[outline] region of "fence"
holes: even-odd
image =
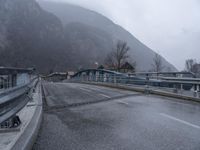
[[[199,98],[200,96],[200,78],[194,78],[192,73],[188,72],[172,72],[156,73],[146,72],[148,73],[143,73],[125,74],[106,70],[96,69],[87,69],[89,70],[84,70],[75,74],[71,80],[71,81],[80,82],[85,82],[104,83],[114,85],[123,85],[129,87],[139,88],[143,88],[147,93],[150,91],[162,91],[186,96]],[[189,77],[182,77],[184,76],[191,76]]]

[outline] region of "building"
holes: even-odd
[[[68,74],[67,79],[71,79],[72,77],[75,73],[74,71],[68,71]]]
[[[195,63],[197,64],[194,64],[193,68],[196,76],[198,78],[200,78],[200,64],[199,63]]]
[[[32,73],[36,70],[34,68],[30,68],[26,69],[22,68],[6,67],[0,67],[0,90],[5,89],[11,88],[17,86],[23,85],[28,83],[32,80],[35,75]]]
[[[45,79],[46,80],[52,82],[59,82],[63,80],[67,79],[67,73],[63,72],[55,72],[53,73],[52,73],[46,76]]]
[[[130,73],[135,72],[135,67],[130,64],[131,63],[126,62],[121,66],[120,71],[121,72],[126,73]]]
[[[75,74],[73,71],[69,71],[67,72],[55,72],[48,75],[43,78],[46,80],[52,82],[59,82],[64,80],[69,79]]]

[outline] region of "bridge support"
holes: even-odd
[[[180,91],[181,89],[181,95],[183,92],[183,84],[179,85],[181,86],[180,89],[181,87]]]
[[[173,91],[174,93],[178,93],[178,91],[177,84],[174,84],[174,88]]]
[[[200,85],[194,84],[192,88],[193,90],[193,96],[196,97],[200,97]]]
[[[200,85],[197,85],[197,96],[199,99],[200,95]]]

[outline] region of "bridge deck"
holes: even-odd
[[[44,89],[46,97],[46,103],[43,121],[40,134],[34,146],[33,150],[48,150],[52,149],[69,150],[123,150],[132,150],[134,149],[147,150],[163,149],[161,150],[178,149],[186,150],[190,149],[197,150],[200,148],[200,106],[198,103],[188,102],[176,99],[167,98],[156,96],[147,96],[139,93],[119,90],[91,85],[87,85],[75,83],[44,83]]]

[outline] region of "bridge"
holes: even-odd
[[[13,128],[9,127],[8,131],[0,132],[0,139],[4,141],[3,149],[22,149],[45,150],[53,149],[66,150],[108,150],[112,149],[117,150],[131,150],[135,149],[146,150],[153,150],[158,149],[167,150],[171,149],[194,150],[198,150],[200,146],[200,79],[195,77],[193,73],[187,72],[141,72],[130,74],[120,73],[102,69],[88,69],[75,73],[71,79],[65,79],[59,82],[49,82],[48,77],[52,77],[52,74],[42,79],[37,77],[33,74],[29,82],[20,86],[7,88],[2,90],[5,94],[0,97],[0,103],[1,101],[0,110],[16,110],[18,111],[12,111],[12,115],[5,115],[8,113],[1,113],[0,118],[2,125],[7,121],[14,116],[19,116],[23,127],[23,122],[28,122],[26,126],[20,131],[14,131],[20,134],[17,139],[9,138],[11,144],[5,144],[5,137],[13,133]],[[17,96],[4,101],[8,103],[16,100],[16,104],[24,100],[22,107],[17,107],[17,105],[12,105],[8,108],[3,101],[5,98],[20,92],[27,95],[20,100]],[[32,109],[32,117],[26,117],[23,113],[28,111]],[[19,90],[23,87],[30,87],[25,90]],[[34,101],[38,105],[33,105],[30,101]],[[30,90],[33,91],[31,95],[27,96]],[[42,99],[42,104],[36,101]],[[33,97],[27,101],[26,97]],[[44,120],[40,121],[42,115]]]

